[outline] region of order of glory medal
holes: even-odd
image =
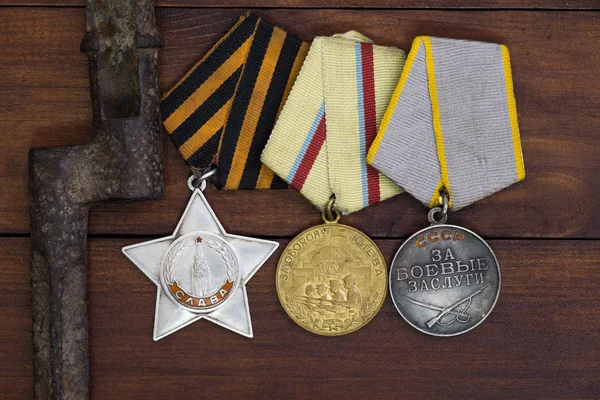
[[[523,179],[524,171],[508,51],[504,45],[418,36],[414,41],[403,72],[379,132],[367,156],[368,162],[430,208],[429,219],[431,226],[418,232],[405,241],[396,254],[390,269],[390,293],[397,310],[410,325],[425,333],[438,336],[452,336],[467,332],[484,321],[496,304],[500,288],[500,274],[498,262],[493,252],[484,240],[470,230],[446,223],[448,210],[457,210]]]
[[[366,325],[379,311],[387,293],[387,270],[385,260],[374,242],[355,228],[337,223],[341,214],[346,215],[400,193],[399,187],[365,163],[366,150],[375,137],[379,120],[386,108],[403,65],[404,53],[399,49],[374,45],[357,32],[351,32],[334,37],[317,37],[313,42],[304,63],[262,156],[262,162],[314,204],[322,213],[324,224],[303,231],[287,245],[279,261],[276,274],[276,288],[282,306],[291,319],[304,329],[319,335],[334,336],[350,333]]]
[[[245,284],[279,245],[275,242],[227,234],[213,213],[202,192],[208,179],[220,190],[285,188],[286,184],[260,163],[260,155],[280,108],[289,91],[287,83],[293,81],[304,58],[306,44],[251,13],[245,13],[235,25],[162,99],[161,106],[164,127],[183,158],[197,177],[191,177],[187,184],[193,192],[187,208],[172,236],[124,248],[124,252],[158,287],[154,334],[155,341],[199,319],[205,318],[245,336],[253,337]]]
[[[202,187],[191,186],[193,193],[183,214],[174,232],[170,236],[125,247],[121,251],[158,287],[154,327],[154,340],[158,340],[198,320],[204,318],[244,336],[252,338],[253,334],[245,285],[279,245],[276,242],[228,234],[223,228],[210,207],[202,192],[206,182],[201,180]],[[190,186],[195,180],[193,175],[190,180]]]

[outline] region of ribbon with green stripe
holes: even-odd
[[[306,44],[253,14],[247,12],[237,23],[163,98],[161,106],[164,126],[182,156],[193,170],[202,170],[213,164],[217,164],[217,175],[214,183],[218,188],[231,189],[261,189],[286,187],[286,184],[261,163],[260,156],[283,104],[299,71],[308,48]]]

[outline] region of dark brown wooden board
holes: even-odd
[[[318,35],[327,35],[355,28],[372,37],[377,43],[398,46],[408,51],[414,36],[424,34],[500,42],[508,45],[511,52],[519,117],[527,176],[525,180],[452,216],[452,222],[470,227],[486,237],[515,238],[600,238],[600,140],[600,81],[598,77],[600,70],[600,13],[590,12],[366,10],[296,10],[258,10],[260,14],[305,39]],[[4,40],[0,41],[0,141],[0,233],[28,233],[27,152],[32,147],[82,142],[90,135],[91,119],[86,57],[78,51],[84,27],[83,8],[4,8],[0,14],[0,25]],[[272,236],[290,236],[319,221],[319,215],[303,197],[291,190],[223,193],[208,190],[208,197],[226,228],[245,234]],[[167,194],[164,201],[101,205],[92,211],[90,230],[93,234],[166,234],[174,227],[190,195],[185,182],[189,172],[168,138],[164,140]],[[168,89],[231,27],[243,11],[236,9],[158,9],[158,22],[166,44],[160,59],[162,89]],[[350,216],[344,220],[374,237],[405,237],[425,223],[425,209],[408,195],[404,194]]]
[[[92,386],[92,399],[204,399],[309,398],[313,399],[488,398],[596,399],[600,397],[600,310],[598,298],[600,241],[552,240],[490,241],[501,265],[502,287],[499,302],[491,315],[482,325],[465,335],[452,338],[433,338],[416,331],[401,319],[388,297],[378,315],[361,330],[343,337],[321,337],[305,331],[289,319],[280,305],[274,287],[276,262],[286,241],[247,285],[255,338],[247,339],[206,321],[199,321],[158,342],[152,341],[156,287],[119,252],[121,247],[144,239],[92,239],[90,243],[89,297]],[[1,243],[0,278],[0,397],[7,400],[32,398],[30,315],[26,238],[2,238]],[[389,263],[401,241],[388,239],[376,241]]]
[[[423,34],[507,43],[511,52],[527,175],[526,180],[451,216],[451,220],[488,237],[519,240],[490,240],[502,267],[502,290],[496,309],[485,323],[462,337],[440,339],[429,337],[410,328],[397,313],[388,297],[376,318],[364,328],[346,337],[325,338],[312,335],[294,324],[281,308],[274,290],[275,267],[282,247],[248,284],[255,339],[247,339],[202,320],[156,343],[151,341],[156,289],[120,252],[120,247],[172,232],[190,194],[184,183],[189,171],[166,136],[164,141],[167,193],[164,201],[101,205],[91,213],[89,300],[92,386],[92,399],[169,399],[260,398],[289,399],[505,398],[600,399],[600,234],[600,117],[600,12],[563,10],[600,10],[600,2],[593,0],[354,0],[334,3],[321,0],[246,1],[230,0],[158,0],[157,19],[166,43],[160,61],[162,90],[168,89],[229,29],[247,6],[273,8],[254,11],[304,39],[357,28],[379,43],[409,49],[413,36]],[[30,147],[82,142],[90,136],[91,122],[87,58],[78,51],[84,28],[83,0],[0,0],[0,331],[0,399],[27,399],[32,397],[31,322],[27,236],[29,230],[27,194],[27,153]],[[277,239],[284,247],[288,238],[320,220],[314,208],[296,191],[218,192],[208,188],[207,196],[227,231]],[[426,225],[426,210],[406,194],[346,217],[343,221],[375,237],[389,263],[402,239]]]
[[[595,0],[461,0],[348,0],[338,1],[316,0],[248,0],[244,1],[230,0],[156,0],[155,4],[159,7],[237,7],[310,8],[380,8],[445,9],[552,9],[579,10],[600,9],[600,4]],[[14,0],[0,0],[0,5],[33,6],[81,6],[85,5],[85,0],[23,0],[19,2]]]

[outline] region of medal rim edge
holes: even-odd
[[[166,250],[161,257],[160,266],[160,274],[159,278],[160,284],[160,290],[173,302],[182,309],[191,313],[205,316],[219,309],[226,304],[236,291],[240,289],[241,283],[240,259],[234,247],[222,236],[212,232],[197,230],[178,236],[171,242]],[[202,234],[215,237],[224,242],[234,256],[237,266],[237,273],[233,288],[228,296],[221,302],[215,305],[207,307],[201,310],[188,307],[173,299],[171,293],[167,290],[166,283],[164,280],[164,262],[170,248],[177,242],[188,236],[192,236],[195,234]]]
[[[500,265],[496,255],[490,246],[484,239],[474,232],[466,228],[457,225],[449,224],[433,224],[418,231],[405,240],[396,252],[390,265],[388,280],[389,291],[392,302],[398,313],[411,327],[427,335],[439,337],[450,337],[462,335],[474,329],[487,319],[494,309],[498,301],[501,288],[501,276]],[[493,304],[480,321],[468,329],[460,332],[449,334],[440,334],[428,332],[422,328],[417,326],[407,319],[402,312],[400,307],[397,305],[393,295],[392,286],[392,268],[400,252],[407,243],[422,232],[436,227],[448,227],[461,229],[471,234],[481,241],[488,249],[494,258],[498,275],[498,285],[495,298]]]
[[[295,239],[314,229],[324,226],[333,226],[344,227],[360,234],[369,240],[374,246],[382,260],[385,268],[387,271],[388,266],[384,256],[379,247],[370,237],[363,232],[351,226],[336,222],[334,223],[326,223],[315,225],[306,229],[296,235],[284,248],[278,261],[275,273],[276,283],[276,290],[280,304],[287,315],[296,325],[309,332],[315,335],[326,337],[337,337],[346,335],[357,331],[363,328],[371,322],[380,311],[383,306],[388,293],[389,281],[388,285],[384,285],[384,292],[381,298],[380,303],[371,317],[361,325],[354,329],[340,333],[328,334],[322,334],[309,329],[295,321],[283,304],[281,296],[280,286],[278,276],[282,258],[286,250]],[[389,272],[388,274],[388,281],[389,279]]]

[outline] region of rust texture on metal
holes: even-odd
[[[160,101],[157,64],[158,52],[162,40],[156,28],[153,0],[86,0],[86,32],[81,47],[89,59],[94,135],[90,142],[80,145],[31,149],[29,158],[30,211],[31,215],[31,275],[33,318],[34,378],[35,398],[40,399],[89,399],[89,361],[87,307],[87,230],[89,208],[98,202],[114,200],[160,199],[164,194],[162,163]]]

